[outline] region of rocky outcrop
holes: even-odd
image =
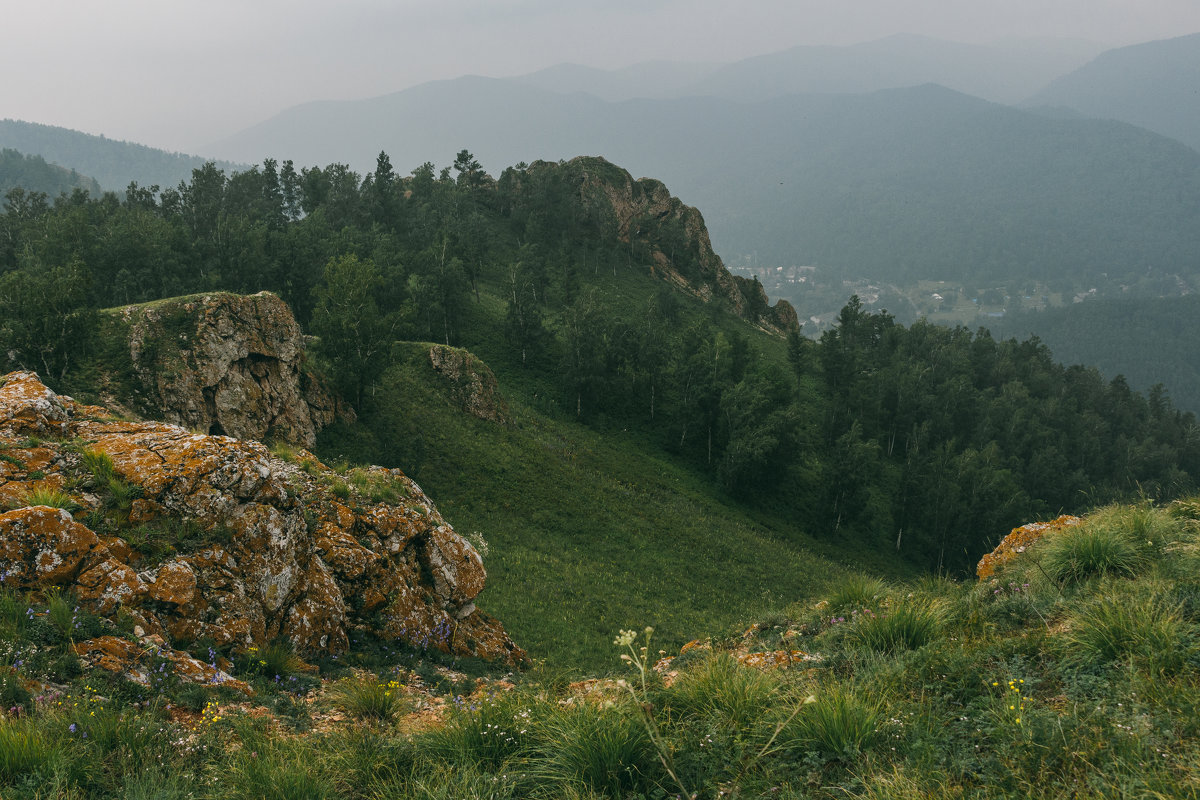
[[[358,630],[418,647],[513,662],[525,659],[499,623],[474,606],[487,578],[478,552],[450,528],[418,486],[399,471],[373,467],[336,474],[303,449],[276,457],[260,443],[197,433],[173,424],[123,421],[48,390],[33,373],[19,372],[0,377],[0,492],[18,507],[0,514],[0,565],[6,586],[25,591],[68,590],[96,614],[124,618],[142,636],[177,642],[207,639],[242,649],[286,636],[302,654],[345,652],[351,631]],[[42,495],[34,493],[52,475],[63,492],[52,506],[35,504]]]
[[[109,310],[105,316],[106,337],[123,345],[128,353],[127,383],[111,386],[114,400],[132,405],[139,416],[162,419],[193,430],[245,439],[286,441],[311,448],[318,430],[340,416],[353,414],[304,369],[304,340],[296,320],[283,300],[268,292],[250,296],[220,293],[175,298]]]
[[[799,327],[796,311],[783,299],[770,308],[760,285],[754,292],[747,281],[739,281],[727,270],[713,249],[701,212],[673,197],[662,182],[647,178],[635,180],[628,172],[599,157],[579,157],[564,163],[537,161],[520,173],[508,172],[505,179],[519,183],[525,180],[550,184],[560,182],[567,190],[563,199],[579,204],[576,217],[596,226],[601,236],[611,235],[630,246],[631,257],[649,262],[652,274],[707,302],[719,299],[727,302],[733,311],[769,333],[784,334]]]
[[[981,581],[990,578],[1001,568],[1025,552],[1028,547],[1046,536],[1059,533],[1066,529],[1080,524],[1083,520],[1077,516],[1063,515],[1051,521],[1030,523],[1013,529],[992,552],[984,555],[977,566],[977,576]]]
[[[507,405],[499,393],[497,381],[494,374],[486,364],[468,351],[443,345],[433,345],[428,353],[431,366],[446,382],[450,399],[458,405],[461,410],[480,419],[503,424],[507,422],[509,413]]]

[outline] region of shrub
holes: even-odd
[[[1101,575],[1111,575],[1130,577],[1138,573],[1148,562],[1140,542],[1132,538],[1126,526],[1111,518],[1102,518],[1068,529],[1046,542],[1043,563],[1047,576],[1061,585],[1076,583]]]
[[[945,615],[942,605],[931,602],[910,602],[893,608],[885,613],[860,616],[853,629],[853,636],[858,642],[875,651],[889,653],[907,649],[917,649],[938,637],[943,627]]]

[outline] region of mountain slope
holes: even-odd
[[[1078,67],[1100,50],[1091,43],[1059,41],[1022,41],[997,45],[964,44],[915,35],[898,35],[850,46],[802,46],[726,65],[688,87],[689,93],[745,100],[756,100],[796,93],[858,93],[935,83],[994,102],[1013,103],[1028,96],[1031,90]]]
[[[131,181],[147,186],[173,187],[181,181],[190,179],[193,169],[203,166],[207,159],[197,156],[166,152],[135,143],[113,140],[64,128],[3,118],[0,122],[0,147],[12,148],[23,153],[39,156],[49,162],[93,177],[106,190],[124,190]],[[226,162],[219,165],[224,169],[232,169],[238,165]]]
[[[1176,139],[1200,151],[1200,33],[1172,39],[1150,42],[1108,51],[1071,73],[1057,79],[1025,101],[1025,105],[1065,106],[1096,118],[1121,120]]]

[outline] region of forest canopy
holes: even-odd
[[[360,413],[355,453],[380,463],[407,467],[438,454],[390,435],[391,399],[376,390],[400,340],[430,341],[469,348],[492,365],[506,391],[523,395],[537,410],[598,428],[637,432],[643,448],[691,465],[730,496],[781,515],[799,532],[878,548],[940,571],[962,571],[1013,524],[1137,492],[1163,497],[1193,486],[1200,469],[1200,440],[1193,415],[1177,411],[1161,389],[1139,396],[1121,378],[1106,382],[1095,369],[1058,365],[1039,341],[996,340],[984,331],[896,323],[888,313],[867,313],[855,297],[819,341],[765,334],[718,298],[706,303],[660,278],[666,271],[685,280],[700,268],[695,236],[667,220],[634,219],[623,234],[605,191],[584,191],[580,161],[514,166],[493,179],[465,149],[447,169],[426,163],[400,176],[384,152],[365,176],[341,164],[301,168],[269,159],[249,170],[228,174],[209,163],[173,188],[131,186],[119,194],[7,192],[0,217],[0,369],[33,368],[58,387],[85,394],[97,372],[96,311],[200,291],[275,292],[292,306],[304,330],[318,336],[313,361]],[[594,158],[586,166],[607,181],[628,173]]]

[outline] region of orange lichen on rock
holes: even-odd
[[[219,645],[260,646],[279,636],[289,638],[298,653],[338,653],[347,650],[352,629],[439,651],[519,663],[527,659],[496,621],[473,604],[487,579],[479,553],[448,526],[427,496],[400,471],[374,467],[365,471],[372,485],[391,487],[394,501],[375,501],[305,453],[300,462],[277,458],[261,443],[194,433],[172,424],[128,422],[105,416],[46,389],[31,372],[0,377],[0,444],[39,465],[37,480],[59,486],[72,485],[84,508],[100,509],[86,516],[47,506],[23,507],[0,515],[0,566],[9,587],[36,592],[58,587],[75,593],[84,607],[103,616],[128,615],[145,635],[194,640],[209,637]],[[86,451],[109,457],[115,477],[137,495],[124,517],[108,519],[102,538],[80,521],[102,517],[108,483],[94,478],[82,455]],[[35,477],[19,457],[2,460],[0,494],[17,496]],[[148,557],[127,531],[145,525],[160,525],[167,549]],[[31,436],[46,439],[31,450],[21,441]],[[186,544],[168,532],[186,526]]]
[[[1083,519],[1070,515],[1063,515],[1052,521],[1030,523],[1013,529],[994,550],[983,557],[977,567],[977,577],[981,580],[989,578],[1001,567],[1022,553],[1032,544],[1047,535],[1059,532],[1066,528],[1080,524]]]
[[[160,637],[150,636],[145,644],[113,636],[102,636],[75,644],[74,650],[87,664],[116,674],[143,685],[150,685],[153,661],[170,663],[173,676],[189,682],[225,686],[253,696],[253,691],[248,684],[233,677],[218,667],[199,660],[183,652],[164,647]]]

